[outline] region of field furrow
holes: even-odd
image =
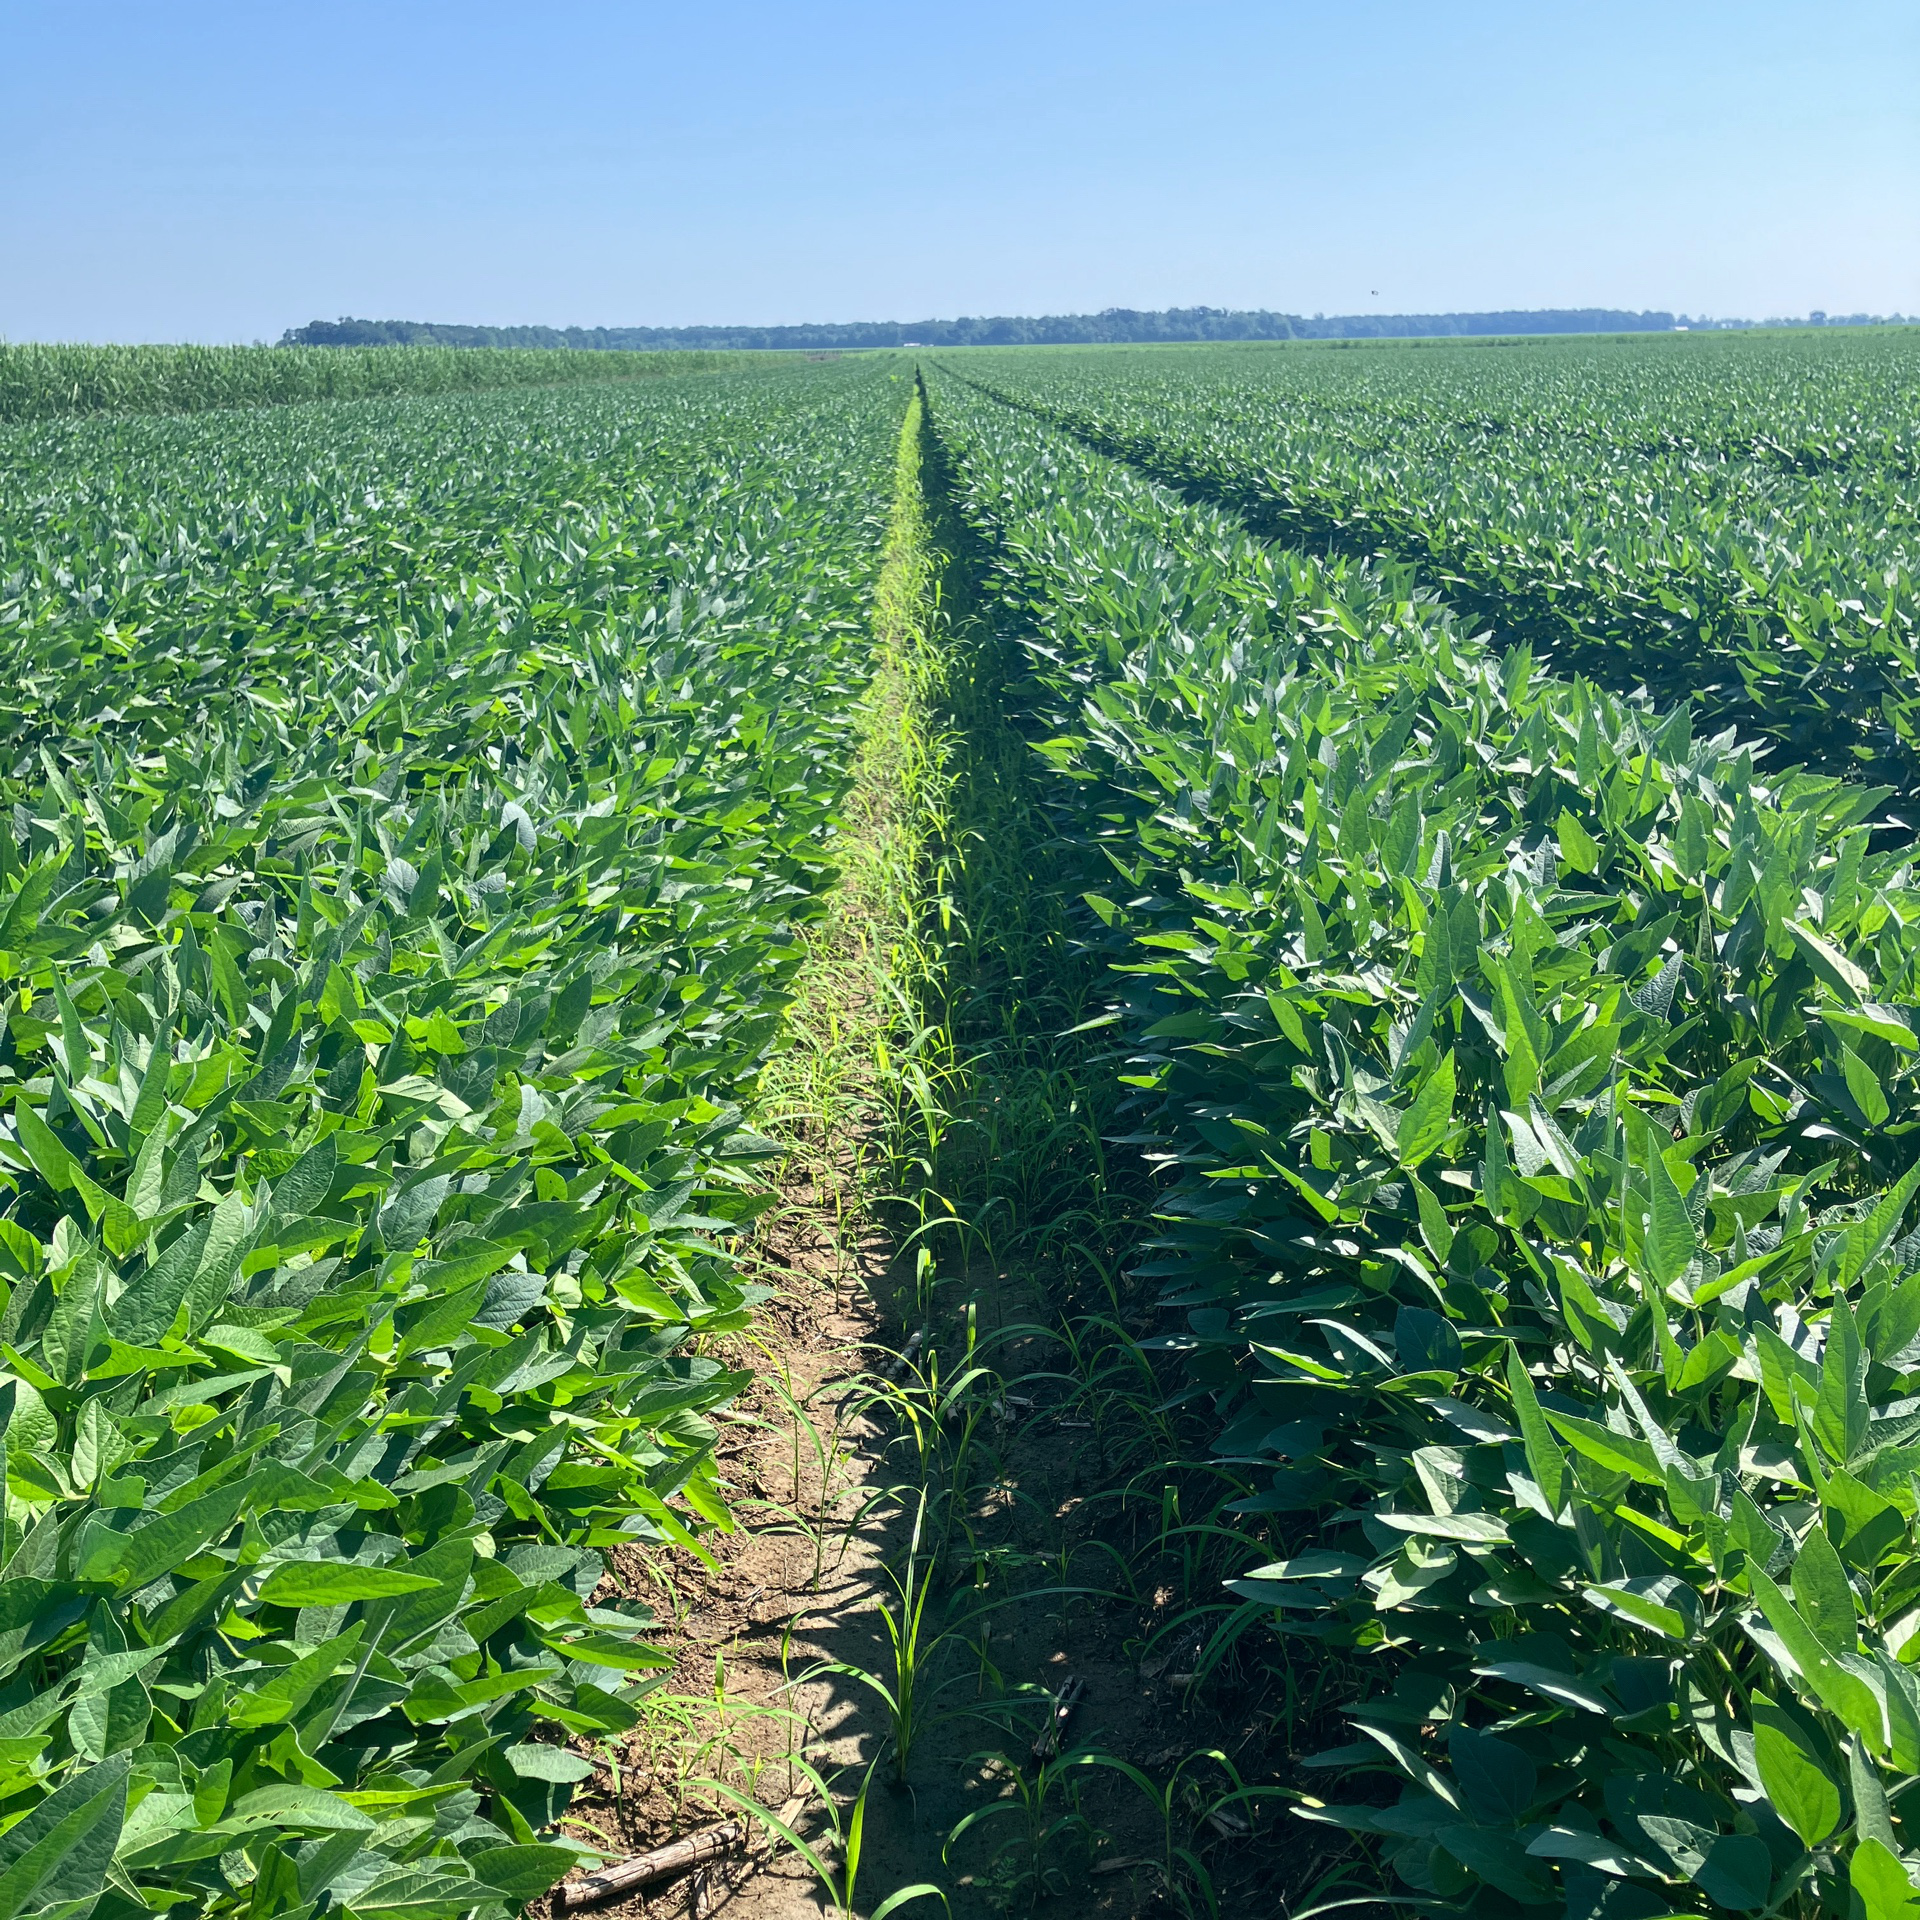
[[[1661,705],[1692,701],[1712,728],[1733,724],[1780,759],[1836,775],[1871,773],[1910,791],[1916,780],[1915,531],[1920,508],[1910,473],[1899,462],[1850,479],[1782,473],[1763,461],[1702,453],[1667,394],[1671,445],[1634,445],[1605,408],[1618,394],[1582,392],[1575,369],[1545,393],[1503,393],[1506,413],[1490,416],[1442,390],[1422,407],[1282,360],[1268,367],[1130,368],[1124,359],[1087,360],[1071,371],[981,357],[971,376],[1165,479],[1249,513],[1254,523],[1287,542],[1409,561],[1468,618],[1623,692],[1644,683]]]

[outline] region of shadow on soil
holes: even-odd
[[[1156,1325],[1152,1285],[1125,1277],[1152,1205],[1146,1169],[1108,1161],[1118,1088],[1097,1036],[1072,1031],[1101,1009],[1106,967],[1071,918],[1087,884],[1034,785],[1023,654],[986,595],[986,559],[958,515],[938,439],[921,443],[948,661],[941,699],[953,775],[929,886],[938,960],[926,970],[907,1094],[806,1141],[752,1250],[773,1296],[728,1356],[758,1378],[729,1414],[722,1448],[743,1528],[707,1540],[713,1562],[633,1550],[614,1570],[622,1587],[655,1606],[676,1665],[618,1758],[576,1803],[577,1831],[613,1852],[632,1853],[729,1815],[714,1780],[790,1817],[831,1881],[788,1846],[740,1854],[601,1912],[801,1920],[843,1907],[870,1916],[906,1889],[928,1885],[913,1913],[1097,1916],[1284,1912],[1350,1850],[1344,1834],[1288,1819],[1277,1794],[1296,1754],[1335,1743],[1346,1676],[1262,1630],[1214,1644],[1236,1610],[1219,1585],[1267,1549],[1213,1518],[1248,1486],[1208,1465],[1139,1338]],[[797,1813],[810,1766],[830,1790]]]

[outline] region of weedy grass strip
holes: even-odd
[[[941,719],[948,660],[922,471],[925,436],[922,397],[911,389],[896,449],[888,532],[871,613],[878,661],[862,704],[849,786],[834,844],[839,877],[795,980],[785,1046],[768,1068],[757,1112],[788,1149],[787,1169],[801,1174],[816,1210],[832,1209],[831,1232],[845,1249],[865,1235],[898,1230],[903,1173],[923,1164],[948,1055],[947,1036],[926,1014],[927,985],[938,972],[939,950],[928,939],[928,891],[953,779],[953,742]],[[826,1662],[793,1676],[795,1687],[839,1677],[869,1691],[881,1708],[886,1732],[864,1765],[830,1774],[804,1747],[786,1760],[820,1797],[833,1831],[809,1841],[726,1780],[706,1781],[704,1791],[745,1811],[806,1864],[837,1911],[853,1912],[870,1794],[882,1766],[904,1779],[926,1714],[917,1695],[923,1652],[937,1651],[937,1638],[921,1630],[929,1587],[916,1526],[903,1574],[884,1562],[872,1571],[894,1658],[885,1673]],[[829,1526],[825,1489],[846,1412],[835,1409],[832,1437],[783,1389],[792,1431],[795,1501],[799,1500],[803,1435],[817,1455],[824,1498],[814,1535],[814,1587],[818,1587]],[[877,1483],[865,1495],[841,1542],[879,1507],[949,1508],[952,1494],[925,1471],[908,1484]],[[924,1258],[909,1292],[877,1301],[882,1312],[922,1318],[918,1334],[902,1341],[902,1358],[910,1368],[927,1331]],[[925,1414],[912,1393],[869,1382],[855,1386],[853,1402],[864,1409],[904,1413],[909,1426]],[[879,1913],[946,1894],[928,1881],[884,1889]]]
[[[888,530],[871,617],[879,659],[864,698],[835,851],[839,873],[824,921],[809,933],[809,954],[796,979],[786,1044],[770,1068],[762,1096],[766,1123],[848,1207],[858,1210],[890,1185],[870,1156],[887,1153],[905,1066],[934,1038],[916,1016],[916,986],[930,965],[922,949],[921,918],[934,837],[945,808],[950,746],[937,717],[944,669],[934,612],[935,555],[930,551],[921,476],[922,407],[917,391],[911,395],[896,453]]]

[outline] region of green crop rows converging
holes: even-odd
[[[1878,771],[1908,787],[1920,782],[1920,697],[1915,570],[1920,554],[1920,450],[1902,388],[1912,377],[1911,335],[1826,346],[1797,339],[1723,352],[1724,342],[1668,343],[1626,354],[1615,345],[1504,357],[1478,350],[1391,355],[1077,356],[1036,379],[1031,365],[983,354],[968,371],[1161,474],[1246,507],[1284,537],[1410,559],[1475,619],[1597,678],[1643,680],[1662,704],[1705,698],[1713,719],[1833,773]]]
[[[1920,892],[1909,813],[1920,779],[1912,336],[1353,351],[940,355],[913,410],[899,366],[753,367],[682,380],[31,422],[0,431],[0,1378],[0,1906],[5,1913],[506,1916],[581,1857],[557,1826],[594,1745],[632,1728],[666,1659],[636,1602],[601,1602],[610,1550],[635,1542],[702,1553],[733,1516],[708,1420],[744,1383],[715,1353],[753,1318],[738,1254],[770,1188],[762,1074],[804,993],[789,1081],[841,1072],[839,1015],[874,1001],[850,1094],[912,1219],[917,1356],[876,1387],[922,1462],[885,1676],[895,1776],[923,1767],[936,1663],[965,1640],[991,1692],[998,1567],[962,1467],[978,1437],[1076,1397],[1104,1478],[1043,1591],[1067,1615],[1130,1589],[1200,1691],[1218,1674],[1298,1728],[1302,1670],[1352,1725],[1318,1752],[1188,1756],[1169,1779],[1095,1744],[1054,1754],[953,1827],[962,1851],[1001,1813],[1027,1820],[993,1871],[1038,1895],[1094,1830],[1073,1782],[1102,1772],[1152,1801],[1158,1892],[1187,1913],[1215,1904],[1213,1842],[1287,1797],[1335,1863],[1320,1892],[1497,1919],[1920,1912]],[[1034,1325],[945,1309],[979,1268],[1032,1287]],[[865,1791],[827,1884],[851,1901]],[[997,1371],[1025,1339],[1051,1355],[1018,1394]],[[991,1442],[992,1508],[1023,1470],[1012,1437]],[[1177,1832],[1206,1760],[1229,1783]],[[1159,1538],[1128,1532],[1148,1488]]]

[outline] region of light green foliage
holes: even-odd
[[[1920,1774],[1915,1467],[1920,1464],[1920,1245],[1915,1214],[1920,903],[1904,833],[1869,827],[1886,794],[1791,767],[1764,773],[1741,741],[1471,636],[1408,568],[1275,550],[946,369],[931,372],[933,413],[994,566],[1007,630],[1027,636],[1039,753],[1058,771],[1053,816],[1098,885],[1076,930],[1109,963],[1130,1134],[1166,1172],[1146,1271],[1160,1278],[1171,1353],[1217,1410],[1220,1460],[1273,1468],[1273,1494],[1244,1503],[1271,1561],[1232,1584],[1284,1633],[1378,1659],[1382,1689],[1355,1712],[1365,1754],[1328,1757],[1399,1782],[1308,1815],[1371,1836],[1406,1885],[1458,1912],[1565,1904],[1575,1918],[1680,1911],[1906,1911],[1902,1857],[1920,1854],[1901,1790]],[[1094,376],[1004,361],[993,379],[1069,412]],[[1152,424],[1167,393],[1129,394],[1123,370],[1102,376],[1101,404]]]
[[[1279,536],[1360,556],[1381,550],[1414,564],[1475,622],[1623,689],[1644,680],[1661,703],[1705,701],[1715,727],[1732,722],[1784,758],[1831,772],[1920,783],[1920,670],[1917,665],[1920,443],[1909,398],[1920,359],[1915,333],[1532,344],[1523,347],[1286,352],[969,357],[966,371],[1175,481],[1241,507]]]
[[[0,421],[46,420],[84,414],[182,413],[298,402],[612,382],[708,372],[741,362],[744,356],[702,351],[648,353],[476,350],[424,347],[115,346],[0,344]]]
[[[771,1150],[744,1117],[832,867],[831,837],[868,662],[865,622],[903,396],[859,368],[836,374],[81,427],[11,441],[0,485],[5,710],[0,719],[0,1192],[0,1395],[8,1486],[0,1558],[0,1898],[15,1913],[201,1911],[502,1912],[542,1892],[577,1856],[550,1835],[587,1763],[552,1738],[624,1730],[664,1656],[644,1642],[645,1610],[595,1603],[608,1549],[731,1525],[705,1416],[741,1384],[706,1348],[752,1308],[727,1249],[761,1203],[750,1174]]]

